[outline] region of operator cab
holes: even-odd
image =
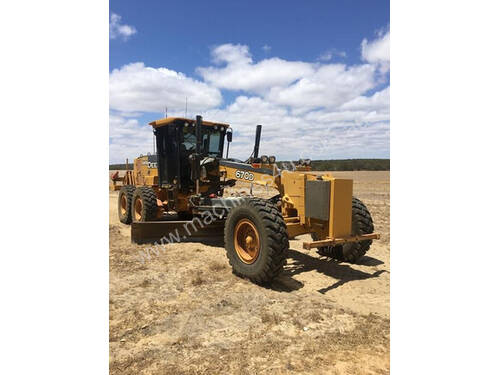
[[[159,186],[175,186],[182,190],[189,190],[193,188],[194,182],[191,178],[191,167],[189,156],[196,153],[197,140],[195,130],[196,121],[192,119],[173,117],[168,117],[163,119],[154,121],[149,124],[153,127],[156,140],[158,163]],[[202,121],[200,155],[202,160],[208,158],[222,158],[223,152],[225,135],[229,126],[228,124],[218,123]]]

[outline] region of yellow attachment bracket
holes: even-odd
[[[358,242],[367,240],[380,239],[380,234],[376,233],[369,234],[359,235],[340,238],[329,239],[317,241],[307,242],[303,242],[303,249],[309,250],[313,248],[317,248],[327,246],[333,246],[343,244],[350,242]]]

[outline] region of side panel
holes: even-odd
[[[224,172],[226,180],[232,179],[245,182],[258,184],[259,185],[275,187],[277,188],[276,179],[271,169],[259,168],[255,168],[251,165],[243,163],[232,162],[224,160],[220,160],[219,164],[220,172]]]
[[[318,180],[307,180],[306,183],[305,215],[307,217],[324,221],[328,221],[330,217],[330,189],[331,185],[330,181]]]
[[[334,178],[331,183],[330,215],[330,219],[329,230],[331,238],[340,238],[350,236],[351,232],[352,208],[352,201],[353,181],[350,179],[340,179]]]
[[[297,210],[297,215],[300,219],[300,224],[305,224],[306,220],[305,209],[305,187],[306,177],[304,174],[291,172],[283,171],[281,177],[281,183],[282,193],[284,193],[283,197],[282,197],[285,207],[290,206]]]
[[[133,184],[138,185],[153,185],[157,184],[158,180],[158,172],[156,166],[156,155],[146,155],[136,158],[134,161],[134,167],[133,174],[134,172]]]

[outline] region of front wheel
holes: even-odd
[[[225,225],[225,246],[227,256],[235,274],[241,277],[245,277],[258,284],[267,284],[277,277],[282,270],[286,260],[289,245],[286,226],[281,213],[274,203],[267,200],[256,198],[248,198],[240,205],[230,210]]]

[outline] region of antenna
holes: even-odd
[[[187,109],[188,103],[188,99],[186,96],[185,107],[185,118],[187,118]]]
[[[165,118],[169,117],[167,115],[167,113],[168,107],[166,105],[165,110]]]

